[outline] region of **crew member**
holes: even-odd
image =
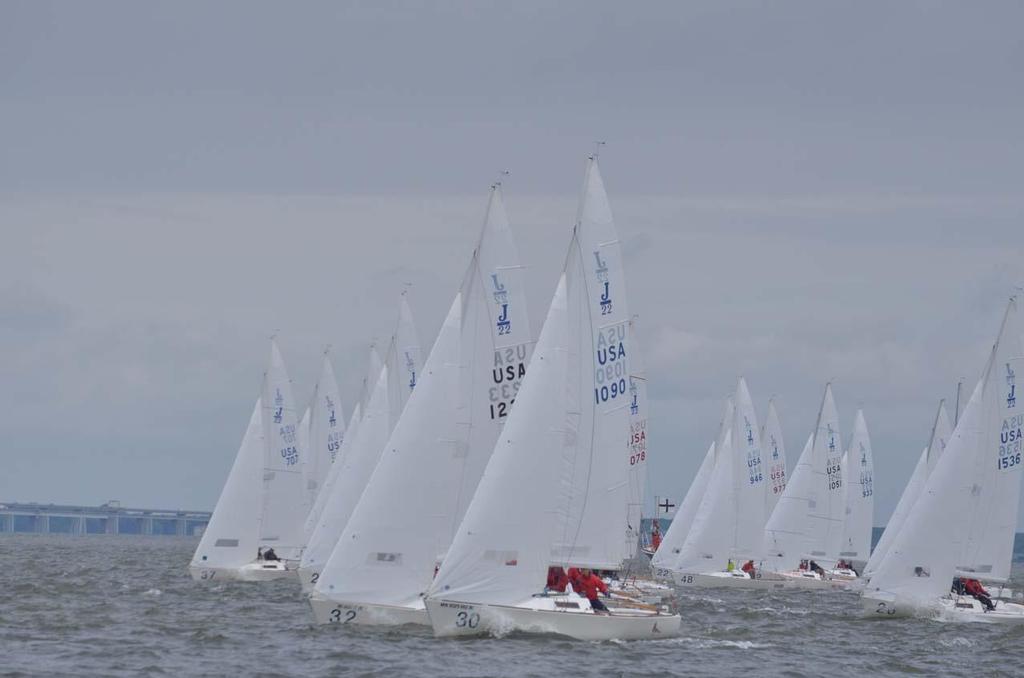
[[[984,605],[987,611],[995,610],[995,606],[992,601],[990,595],[977,579],[964,579],[964,588],[967,594],[972,596]]]
[[[662,537],[660,533],[660,529],[658,521],[654,520],[652,525],[651,540],[651,546],[653,551],[657,551],[662,541]]]
[[[550,591],[565,592],[566,586],[569,582],[569,578],[563,568],[559,566],[553,566],[548,569],[546,589]]]
[[[733,572],[735,569],[735,564],[730,557],[727,561],[726,573],[727,572]]]
[[[275,552],[271,546],[263,554],[263,559],[267,561],[280,561],[280,559]]]
[[[752,579],[754,579],[756,574],[755,568],[753,560],[749,560],[741,567],[742,571],[748,575]]]
[[[600,593],[607,597],[609,596],[607,587],[601,578],[594,574],[590,569],[584,568],[580,572],[578,584],[574,583],[574,589],[582,596],[588,599],[595,614],[610,614],[607,608],[599,598]]]

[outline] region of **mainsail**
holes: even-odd
[[[856,416],[851,440],[844,459],[845,479],[845,517],[843,535],[838,557],[856,564],[864,564],[868,560],[870,553],[874,501],[873,490],[873,462],[871,444],[865,419],[862,410],[858,410]]]

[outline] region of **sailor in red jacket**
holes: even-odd
[[[995,610],[995,606],[992,601],[990,595],[977,579],[964,579],[964,588],[967,594],[980,601],[985,607],[987,611]]]
[[[584,568],[580,571],[578,579],[573,582],[574,590],[589,600],[592,610],[597,614],[609,614],[608,609],[599,598],[599,594],[609,595],[607,587],[603,580],[595,574],[590,569]]]
[[[566,586],[569,582],[569,578],[563,568],[559,566],[551,566],[548,571],[546,589],[550,591],[563,592],[566,590]]]
[[[651,540],[651,546],[653,551],[657,551],[662,541],[662,537],[660,533],[660,529],[657,520],[655,520],[652,525]]]

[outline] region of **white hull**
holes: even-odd
[[[656,605],[672,600],[676,594],[671,586],[653,580],[632,578],[625,580],[605,580],[610,592],[634,599],[647,604]]]
[[[862,598],[862,606],[865,616],[878,619],[918,617],[953,623],[989,623],[1024,624],[1024,605],[996,600],[996,609],[987,612],[980,602],[969,596],[947,596],[929,603],[923,601],[905,600],[880,592],[873,592],[870,596],[866,595]]]
[[[681,588],[735,588],[773,590],[787,588],[787,582],[774,573],[765,573],[752,578],[744,572],[681,573],[674,573],[674,583]]]
[[[536,597],[520,606],[472,604],[434,599],[427,599],[426,606],[436,637],[495,635],[499,636],[514,631],[559,635],[587,641],[656,639],[672,637],[678,634],[681,621],[679,615],[637,611],[620,611],[610,615],[594,614],[587,600],[576,596]],[[567,610],[566,605],[576,606]]]
[[[430,626],[430,620],[424,607],[411,607],[338,602],[315,594],[309,598],[315,620],[319,624],[350,624],[384,626],[397,626],[409,624]]]
[[[189,571],[193,581],[239,581],[256,582],[295,577],[296,571],[289,569],[281,560],[271,562],[254,562],[238,568],[223,568],[190,566]]]
[[[786,588],[797,589],[844,590],[851,588],[857,580],[853,579],[823,577],[816,573],[804,570],[792,570],[775,573],[783,579]]]

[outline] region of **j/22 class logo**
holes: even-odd
[[[279,388],[275,388],[275,397],[274,402],[275,408],[273,418],[274,423],[279,424],[282,422],[283,414],[283,402],[284,404],[283,396]]]
[[[612,300],[610,289],[609,272],[606,262],[602,259],[599,251],[594,251],[596,264],[595,273],[600,287],[601,293],[599,303],[601,310],[601,315],[607,315],[611,314],[613,309]]]
[[[508,292],[505,286],[499,279],[497,273],[492,273],[491,277],[493,286],[492,292],[495,302],[499,309],[496,325],[498,336],[510,334],[511,330],[511,322],[509,316]]]

